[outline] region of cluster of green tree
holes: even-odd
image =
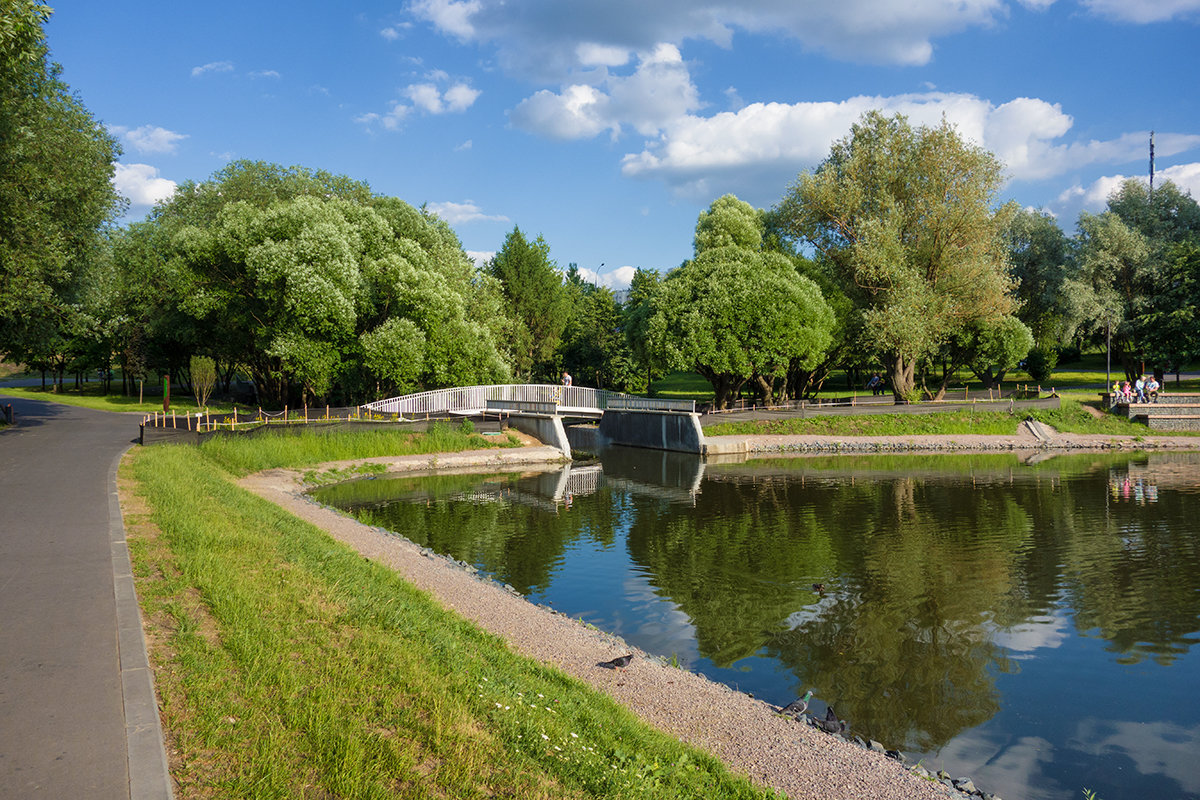
[[[564,368],[594,386],[636,391],[667,370],[693,370],[711,383],[719,407],[747,393],[772,402],[813,396],[835,368],[882,370],[897,400],[940,396],[964,366],[990,387],[1022,360],[1036,379],[1047,377],[1062,348],[1111,340],[1114,354],[1130,377],[1148,367],[1161,375],[1200,355],[1200,205],[1168,182],[1153,192],[1133,179],[1120,186],[1102,215],[1082,214],[1075,237],[1068,239],[1051,216],[998,203],[1004,168],[992,154],[965,141],[949,123],[915,128],[902,116],[866,113],[814,171],[801,174],[771,211],[755,209],[730,194],[718,199],[698,217],[693,257],[665,276],[640,269],[623,304],[610,289],[586,282],[575,265],[559,271],[543,238],[529,239],[515,227],[490,263],[477,269],[448,225],[435,216],[342,175],[257,162],[235,162],[203,182],[186,182],[143,221],[119,229],[112,224],[122,206],[110,183],[118,145],[69,91],[48,59],[41,28],[50,10],[30,0],[2,0],[0,21],[0,355],[58,373],[121,367],[125,379],[166,373],[190,388],[192,358],[211,358],[226,392],[235,374],[247,376],[264,406],[319,399],[346,403],[423,389],[511,380],[553,381]]]
[[[235,372],[247,375],[264,406],[319,399],[345,401],[437,385],[485,383],[508,379],[507,359],[501,348],[506,318],[498,285],[478,272],[447,224],[394,198],[373,195],[365,184],[323,172],[252,162],[235,162],[202,183],[185,183],[145,221],[134,224],[111,237],[115,291],[111,308],[120,321],[108,346],[129,374],[153,366],[186,379],[191,357],[199,352],[215,360],[226,390]]]
[[[835,365],[858,375],[865,369],[882,369],[896,399],[940,398],[959,370],[968,367],[987,388],[996,385],[1007,371],[1022,363],[1035,379],[1045,381],[1063,349],[1102,344],[1111,333],[1112,352],[1130,378],[1150,368],[1159,376],[1200,356],[1200,204],[1168,182],[1153,191],[1133,178],[1120,185],[1102,214],[1081,214],[1076,235],[1068,239],[1050,215],[996,202],[1004,180],[1002,164],[990,153],[965,141],[949,123],[913,128],[904,117],[869,112],[813,172],[802,173],[771,212],[758,211],[728,195],[702,213],[696,230],[695,257],[657,283],[646,278],[634,289],[628,329],[635,361],[651,368],[692,369],[711,382],[719,406],[747,390],[763,399],[791,399],[817,392]]]
[[[1027,294],[1030,325],[1041,322],[1046,339],[1064,342],[1102,341],[1111,337],[1111,351],[1129,380],[1151,369],[1161,382],[1165,372],[1176,371],[1200,355],[1200,204],[1169,181],[1153,188],[1130,178],[1111,195],[1105,213],[1080,215],[1076,237],[1065,244],[1051,220],[1030,215],[1023,237],[1014,239],[1015,273],[1035,287],[1042,283],[1042,295]],[[1066,249],[1065,258],[1054,253]]]
[[[1,0],[0,5],[0,352],[31,363],[46,353],[65,350],[70,340],[85,340],[105,324],[95,311],[103,305],[101,296],[105,228],[122,209],[111,182],[119,149],[111,135],[96,121],[60,78],[60,68],[49,61],[42,26],[51,14],[50,8],[32,0]]]

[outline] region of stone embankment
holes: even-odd
[[[1100,434],[1062,434],[1047,425],[1025,422],[1015,435],[1007,436],[961,435],[922,435],[849,437],[781,435],[727,436],[706,436],[706,456],[718,459],[723,456],[743,457],[790,453],[837,454],[991,452],[1047,451],[1200,449],[1200,436],[1116,436]]]

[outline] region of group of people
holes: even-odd
[[[1160,384],[1154,376],[1147,377],[1143,375],[1137,378],[1132,384],[1127,380],[1123,382],[1119,381],[1114,381],[1111,392],[1113,399],[1113,404],[1122,403],[1128,404],[1133,403],[1140,403],[1157,402]]]
[[[885,393],[885,381],[878,373],[874,373],[866,384],[866,388],[871,389],[873,395],[880,395]]]

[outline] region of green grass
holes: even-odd
[[[161,394],[144,394],[144,402],[139,403],[136,394],[128,397],[117,394],[103,394],[99,382],[84,384],[82,390],[75,390],[72,383],[64,383],[64,392],[54,392],[51,386],[44,390],[40,387],[0,387],[0,394],[15,396],[107,411],[151,413],[162,410]],[[173,397],[172,407],[181,412],[197,411],[193,397],[183,395]],[[209,413],[230,413],[233,405],[213,403],[209,405]]]
[[[389,569],[366,560],[317,529],[238,487],[213,453],[202,448],[168,445],[134,450],[120,473],[147,508],[127,508],[126,524],[172,758],[180,797],[338,798],[750,798],[771,796],[728,772],[720,762],[646,726],[606,696],[549,667],[512,653],[504,643],[436,604]]]
[[[650,392],[651,396],[673,399],[692,399],[700,401],[713,400],[714,394],[711,384],[699,375],[693,372],[673,372],[650,384]]]
[[[981,412],[956,411],[930,414],[879,414],[848,416],[822,416],[803,419],[797,417],[720,423],[703,428],[706,435],[802,435],[847,436],[925,435],[944,434],[1013,435],[1022,417],[1013,416],[1005,412]]]
[[[513,438],[488,437],[466,432],[463,426],[434,423],[427,434],[401,430],[372,430],[328,433],[312,429],[296,431],[266,431],[259,434],[215,436],[204,441],[199,447],[203,455],[237,476],[275,467],[307,467],[327,462],[386,456],[424,454],[519,446]]]
[[[1107,412],[1098,418],[1085,410],[1084,406],[1100,407],[1094,392],[1080,391],[1063,395],[1060,409],[973,412],[961,411],[925,414],[887,414],[848,416],[822,416],[805,419],[791,418],[723,423],[704,427],[705,435],[805,435],[842,437],[857,436],[944,435],[1014,435],[1022,419],[1033,418],[1064,433],[1097,434],[1130,437],[1152,435],[1147,427]]]

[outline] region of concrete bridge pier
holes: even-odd
[[[562,417],[554,415],[523,413],[512,413],[507,419],[509,426],[529,435],[550,446],[555,447],[562,451],[567,458],[571,458],[571,449],[563,422]]]
[[[704,453],[704,437],[699,421],[699,414],[691,412],[633,409],[614,409],[610,407],[604,413],[599,425],[599,437],[602,442],[627,446],[697,454]]]

